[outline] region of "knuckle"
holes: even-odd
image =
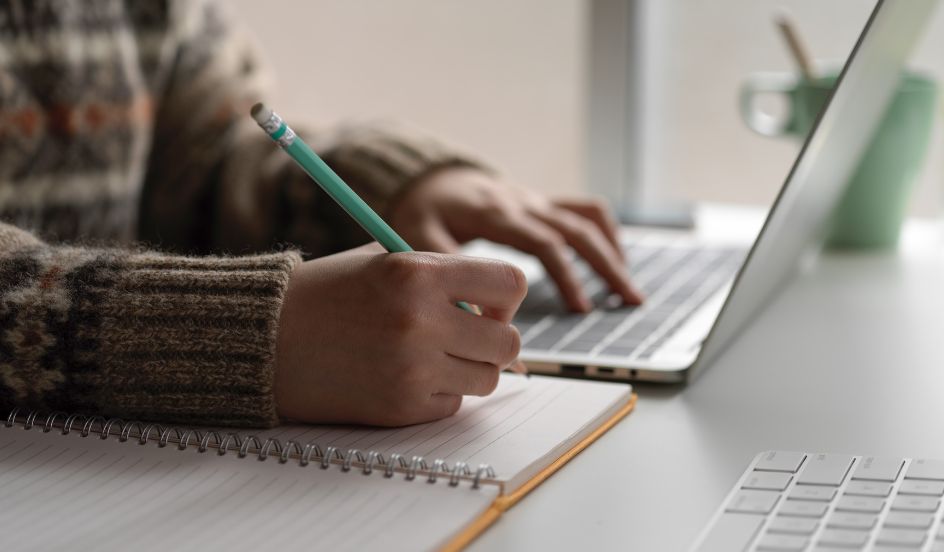
[[[521,338],[519,331],[514,326],[508,325],[502,333],[499,343],[499,362],[503,365],[514,360],[520,354]]]
[[[496,369],[497,370],[487,370],[483,378],[481,394],[483,396],[489,395],[495,391],[500,381],[500,371]]]
[[[445,401],[443,416],[450,416],[456,413],[460,408],[463,400],[462,396],[457,395],[453,396],[449,396]]]
[[[512,291],[517,295],[523,296],[527,291],[528,284],[524,272],[518,267],[509,263],[501,263],[498,265],[501,273],[501,277],[507,288]]]
[[[428,279],[431,271],[431,264],[428,256],[420,254],[405,253],[401,254],[394,254],[385,256],[386,261],[387,281],[397,286],[399,290],[408,292],[421,289]]]
[[[549,233],[543,234],[535,239],[535,250],[540,255],[558,255],[564,247],[565,242],[563,237],[556,233]]]

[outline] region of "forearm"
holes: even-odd
[[[0,340],[0,405],[5,408],[20,407],[107,415],[128,418],[210,424],[266,426],[278,421],[273,391],[276,333],[282,299],[291,270],[298,261],[297,254],[285,253],[239,258],[187,258],[144,252],[48,246],[19,230],[0,225],[0,302],[2,309]]]

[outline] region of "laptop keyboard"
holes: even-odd
[[[745,249],[681,245],[639,245],[629,246],[630,276],[648,298],[641,307],[622,305],[586,263],[575,259],[574,265],[586,291],[597,308],[589,314],[576,314],[567,312],[552,281],[545,278],[532,285],[515,319],[515,323],[522,334],[523,351],[555,352],[626,357],[646,360],[665,342],[689,315],[714,293],[731,281],[744,260]]]
[[[736,485],[693,550],[698,552],[777,551],[831,551],[870,550],[875,552],[917,550],[944,552],[944,528],[941,524],[941,505],[944,494],[944,460],[915,460],[896,458],[790,452],[768,452],[758,455]]]

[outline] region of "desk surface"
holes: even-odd
[[[944,327],[944,245],[936,224],[911,222],[899,251],[885,254],[827,254],[795,280],[717,362],[687,386],[637,385],[639,400],[636,411],[510,511],[472,545],[469,550],[611,550],[686,551],[757,451],[777,449],[916,457],[944,458]]]

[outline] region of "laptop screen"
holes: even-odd
[[[827,228],[829,219],[883,115],[898,84],[907,58],[936,5],[936,0],[879,0],[845,65],[831,96],[799,154],[746,261],[736,279],[730,294],[705,342],[691,375],[715,359],[750,320],[774,295],[795,272],[804,255],[816,251]]]

